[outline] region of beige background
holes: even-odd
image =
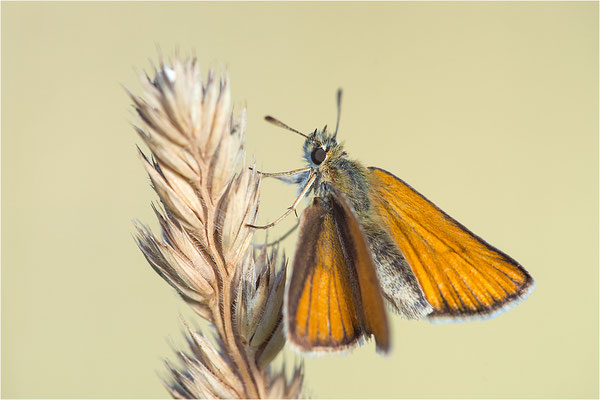
[[[168,342],[182,343],[178,314],[190,315],[175,294],[148,266],[132,240],[134,217],[156,226],[150,207],[154,198],[133,146],[139,142],[129,124],[134,120],[121,83],[139,92],[134,68],[145,69],[157,58],[157,44],[168,54],[177,46],[187,55],[194,49],[203,65],[228,67],[237,106],[248,105],[248,151],[267,172],[300,167],[301,139],[261,121],[267,112],[304,131],[335,123],[334,91],[340,86],[345,90],[341,134],[350,155],[396,173],[468,227],[521,262],[538,281],[531,299],[492,321],[439,325],[393,319],[394,350],[388,359],[375,354],[372,343],[347,356],[306,359],[306,386],[313,397],[598,397],[598,5],[594,3],[302,3],[179,3],[2,3],[2,397],[166,397],[155,373],[164,374],[162,358],[174,358]],[[260,222],[271,221],[293,201],[295,189],[276,182],[264,183]],[[280,226],[281,231],[293,225],[293,217]]]

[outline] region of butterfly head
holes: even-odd
[[[315,130],[309,135],[308,135],[303,147],[304,153],[304,157],[310,167],[314,169],[318,169],[326,166],[334,160],[344,155],[343,146],[337,141],[336,134],[327,131],[327,125],[321,130]]]

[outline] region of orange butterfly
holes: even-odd
[[[273,223],[255,228],[269,228],[294,211],[302,198],[311,193],[315,196],[313,202],[303,213],[299,224],[300,230],[286,299],[285,324],[289,341],[301,350],[309,352],[342,350],[353,345],[365,337],[374,336],[378,350],[387,352],[390,346],[389,329],[384,303],[406,319],[458,320],[476,317],[490,317],[510,307],[529,295],[534,286],[534,280],[518,262],[475,235],[397,177],[381,169],[364,167],[358,162],[349,158],[336,138],[340,119],[341,89],[337,96],[338,114],[335,133],[328,132],[326,127],[307,136],[271,117],[266,120],[305,137],[304,152],[309,167],[281,173],[262,174],[300,185],[303,189],[293,205]]]

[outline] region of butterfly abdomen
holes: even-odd
[[[365,235],[368,241],[378,277],[381,289],[389,307],[405,319],[420,319],[431,313],[433,309],[426,299],[417,279],[405,258],[394,242],[392,238],[372,216],[363,219],[362,224]]]

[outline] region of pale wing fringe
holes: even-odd
[[[290,379],[286,379],[285,370],[274,374],[268,366],[285,344],[282,326],[282,310],[285,280],[285,264],[279,258],[276,250],[269,254],[265,249],[255,254],[250,246],[254,231],[246,226],[254,223],[258,211],[260,175],[240,163],[244,160],[245,109],[237,117],[233,111],[228,78],[210,71],[204,81],[196,58],[176,58],[170,62],[161,61],[150,76],[141,76],[144,94],[140,96],[129,93],[140,120],[135,129],[151,152],[151,158],[140,152],[141,159],[162,206],[154,207],[163,234],[159,238],[141,223],[136,223],[138,245],[154,270],[173,287],[198,315],[214,324],[218,336],[213,341],[185,324],[189,353],[178,351],[179,368],[166,361],[171,377],[165,385],[173,398],[297,398],[302,394],[303,370],[301,365],[296,365]]]

